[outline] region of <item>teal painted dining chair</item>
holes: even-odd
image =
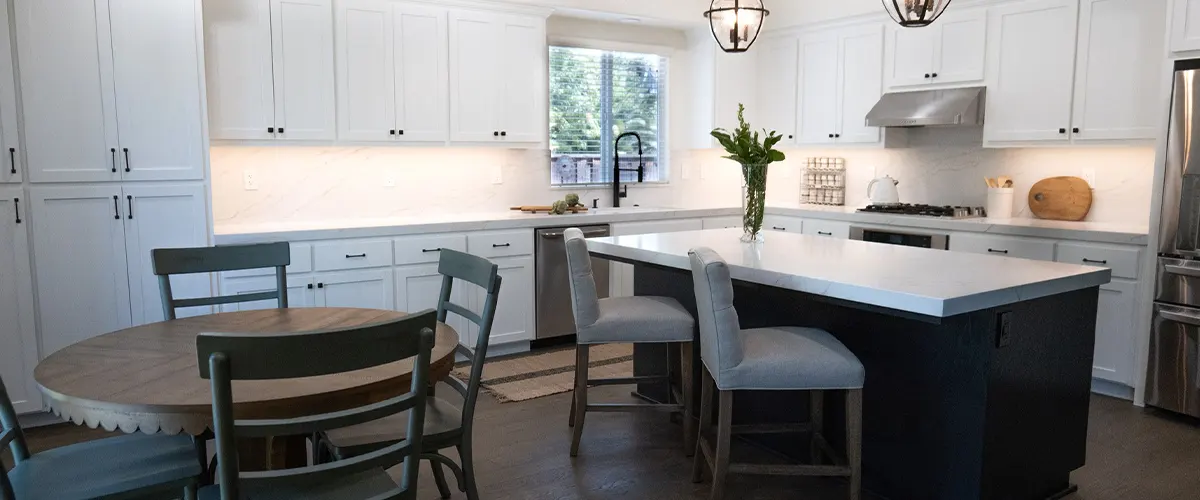
[[[151,253],[153,273],[158,276],[164,317],[169,320],[176,319],[177,309],[269,300],[277,300],[279,308],[288,308],[286,266],[290,265],[290,245],[286,242],[190,248],[174,248],[154,249]],[[170,279],[171,275],[223,272],[274,267],[277,285],[276,290],[249,294],[181,299],[176,299],[173,294]]]
[[[211,380],[218,469],[218,483],[199,489],[200,500],[282,499],[295,500],[356,500],[415,499],[419,458],[421,454],[430,365],[437,315],[429,310],[397,319],[360,327],[301,333],[272,334],[201,333],[196,340],[200,377]],[[408,393],[354,409],[276,420],[234,420],[233,381],[272,380],[310,377],[349,372],[416,357]],[[348,460],[289,469],[260,472],[239,471],[236,439],[294,435],[310,435],[334,428],[355,425],[403,413],[406,417],[395,424],[404,427],[406,439]],[[399,485],[389,476],[385,469],[404,463]]]
[[[9,447],[14,463],[13,469],[6,471],[0,466],[0,500],[74,500],[120,498],[177,498],[182,494],[186,500],[194,500],[203,469],[194,451],[191,438],[183,436],[132,434],[85,442],[31,454],[28,448],[14,408],[0,379],[0,450]]]
[[[473,420],[501,284],[497,265],[485,258],[442,248],[439,263],[439,272],[443,277],[437,311],[438,321],[445,322],[450,312],[467,319],[479,328],[473,351],[460,344],[455,350],[471,363],[471,372],[467,384],[451,376],[444,382],[460,394],[464,402],[461,408],[439,397],[430,397],[428,405],[423,449],[428,450],[421,458],[429,460],[442,498],[450,498],[450,490],[441,467],[446,466],[455,474],[459,490],[465,492],[469,500],[479,500],[479,495],[475,477],[472,446]],[[399,416],[328,431],[319,439],[319,446],[336,460],[350,459],[403,439],[407,436],[395,422]],[[486,292],[486,298],[480,315],[450,301],[455,280],[479,286]],[[461,467],[438,451],[455,447],[460,458]]]

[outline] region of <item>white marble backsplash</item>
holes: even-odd
[[[586,203],[599,197],[601,206],[611,206],[609,189],[567,189],[550,187],[548,151],[466,148],[283,146],[214,146],[211,151],[215,223],[242,224],[417,216],[433,212],[473,213],[492,212],[518,205],[547,205],[573,191]],[[767,203],[790,205],[799,203],[799,171],[805,157],[832,156],[847,159],[847,206],[867,205],[866,186],[874,175],[890,175],[899,181],[902,202],[980,206],[987,204],[984,177],[1011,176],[1015,182],[1014,217],[1030,217],[1026,199],[1029,188],[1040,179],[1060,175],[1080,175],[1086,166],[1096,170],[1095,202],[1087,221],[1120,224],[1148,224],[1155,151],[1150,147],[1093,147],[1006,149],[983,149],[980,128],[911,129],[908,149],[859,148],[786,150],[790,159],[771,168]],[[669,184],[632,185],[624,205],[687,208],[735,207],[740,203],[740,171],[717,150],[672,151]],[[244,190],[243,175],[249,169],[257,177],[258,190]],[[495,169],[500,168],[501,183],[494,183]],[[387,179],[395,179],[395,187],[385,186]]]

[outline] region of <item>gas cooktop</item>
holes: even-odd
[[[895,205],[870,205],[857,211],[859,212],[917,216],[961,219],[986,217],[983,207],[969,207],[937,206],[921,204],[897,204]]]

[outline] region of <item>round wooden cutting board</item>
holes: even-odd
[[[1079,221],[1084,219],[1090,210],[1093,200],[1092,189],[1085,180],[1077,177],[1064,176],[1044,179],[1036,183],[1029,192],[1028,201],[1029,206],[1034,215],[1042,219],[1070,221]]]

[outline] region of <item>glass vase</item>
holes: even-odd
[[[765,209],[766,179],[766,165],[742,165],[744,180],[741,196],[743,219],[743,233],[741,240],[748,243],[759,242],[763,241],[762,227]]]

